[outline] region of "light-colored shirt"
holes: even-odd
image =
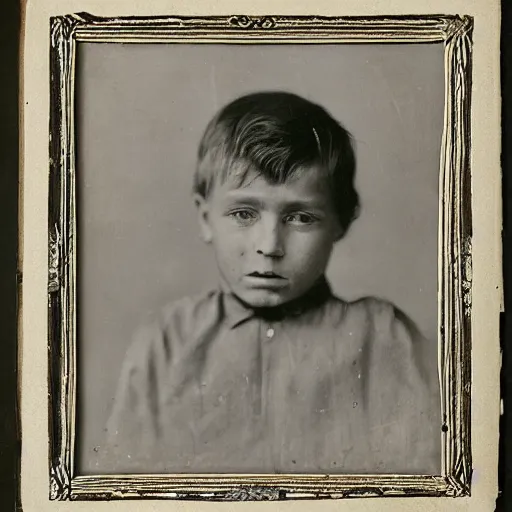
[[[423,355],[426,341],[409,318],[389,302],[374,298],[346,302],[334,296],[326,282],[322,281],[303,298],[281,308],[253,310],[228,293],[217,291],[178,301],[166,308],[158,321],[140,331],[124,362],[115,405],[107,427],[109,443],[101,449],[97,469],[101,472],[132,473],[361,473],[440,474],[441,425],[437,366],[428,363]]]

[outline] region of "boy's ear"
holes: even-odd
[[[194,196],[194,201],[197,209],[199,225],[200,226],[202,238],[205,243],[211,243],[213,237],[211,228],[210,223],[210,218],[209,205],[207,200],[201,195],[196,193]]]

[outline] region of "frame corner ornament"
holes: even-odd
[[[457,16],[452,17],[445,29],[445,35],[446,41],[448,41],[455,37],[465,36],[471,33],[473,28],[473,17],[465,15],[463,16]]]
[[[59,501],[68,500],[70,497],[71,485],[70,476],[68,470],[62,463],[60,460],[56,466],[51,468],[50,479],[50,493],[49,498],[53,501]]]
[[[456,498],[463,497],[467,497],[471,495],[470,486],[470,479],[464,480],[455,476],[449,476],[446,480],[449,487],[449,491],[447,494],[448,496]]]
[[[71,38],[76,27],[87,23],[87,16],[76,14],[69,14],[71,15],[55,16],[50,18],[50,22],[51,40],[54,45],[60,40],[66,40]]]

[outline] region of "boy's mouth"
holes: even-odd
[[[254,271],[246,276],[264,279],[285,279],[284,277],[274,272],[270,271],[261,272],[257,271]]]

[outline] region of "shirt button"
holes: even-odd
[[[269,328],[266,332],[266,336],[269,338],[272,338],[274,336],[275,332],[273,328]]]

